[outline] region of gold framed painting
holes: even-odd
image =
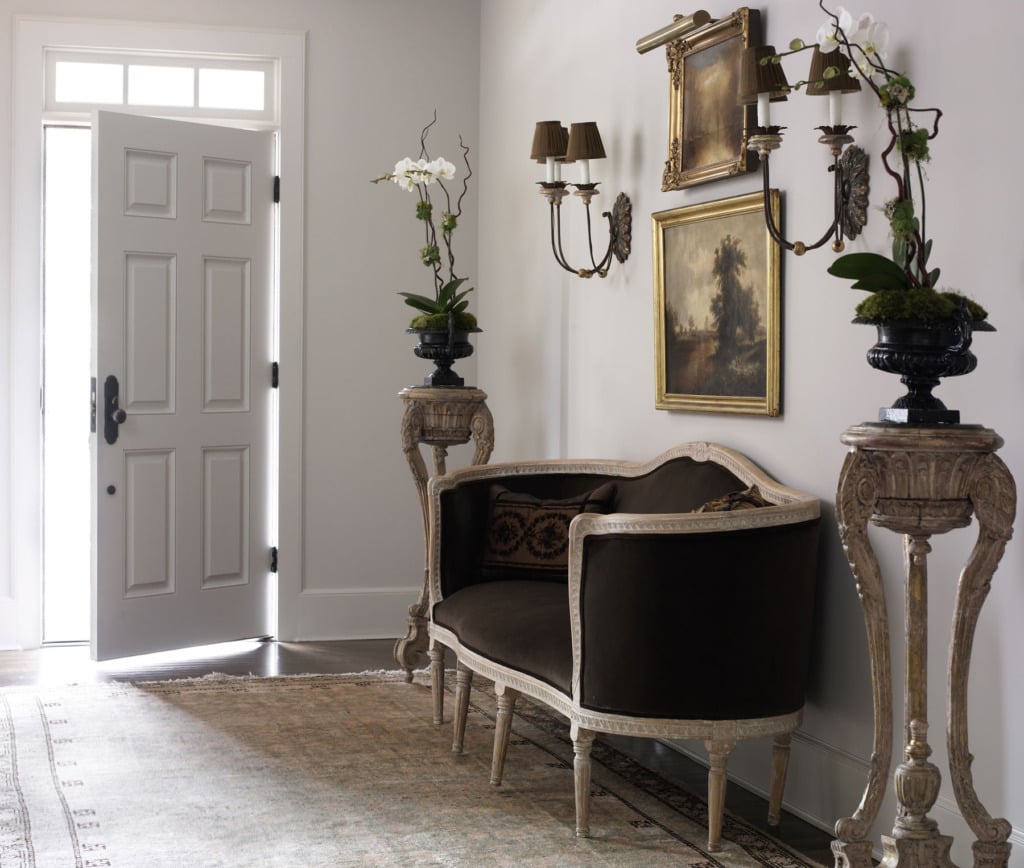
[[[758,11],[743,6],[731,15],[704,26],[687,37],[667,44],[669,74],[669,153],[663,176],[662,191],[668,191],[752,171],[757,165],[757,155],[747,151],[747,130],[754,120],[752,108],[738,103],[742,49],[760,44],[760,17]]]
[[[781,305],[779,245],[769,235],[764,218],[765,193],[760,192],[654,213],[652,217],[655,297],[656,408],[660,409],[780,416]],[[780,214],[780,194],[775,188],[769,192],[769,205],[777,222]]]

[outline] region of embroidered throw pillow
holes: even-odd
[[[607,483],[591,491],[565,499],[541,499],[529,494],[513,492],[500,485],[493,485],[490,492],[487,536],[481,572],[485,578],[530,578],[566,580],[568,572],[568,542],[569,524],[576,515],[583,513],[606,513],[611,511],[616,489],[614,483]]]

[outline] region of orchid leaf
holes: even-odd
[[[890,259],[879,254],[865,252],[848,254],[837,258],[826,271],[834,276],[854,280],[854,288],[867,289],[871,291],[887,288],[894,289],[907,287],[907,277],[902,268]]]
[[[412,293],[404,292],[397,293],[404,298],[406,304],[416,309],[429,313],[437,313],[442,312],[438,305],[438,302],[428,297]]]
[[[442,288],[438,294],[437,299],[438,308],[442,310],[446,308],[452,295],[454,292],[454,287],[449,283]]]
[[[928,273],[929,280],[929,284],[932,288],[937,286],[940,274],[940,268],[936,268]]]

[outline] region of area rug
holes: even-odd
[[[723,852],[706,853],[705,805],[599,741],[594,747],[591,839],[574,838],[572,750],[564,721],[531,704],[515,718],[503,786],[488,785],[494,715],[493,696],[474,688],[463,756],[450,753],[451,727],[432,725],[430,692],[423,672],[408,684],[400,673],[278,678],[211,678],[187,681],[95,684],[55,688],[13,688],[0,692],[0,864],[5,868],[313,868],[320,866],[649,866],[806,868],[815,864],[735,818],[726,816]]]

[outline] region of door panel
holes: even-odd
[[[125,257],[125,317],[125,366],[123,384],[125,396],[120,406],[129,413],[174,413],[176,358],[176,259],[175,255],[128,253]]]
[[[245,447],[204,448],[203,529],[203,550],[204,554],[203,587],[208,588],[247,584],[249,579],[250,522],[251,506],[249,499],[249,449]]]
[[[174,541],[176,537],[175,482],[175,454],[173,450],[157,451],[132,451],[125,454],[125,598],[175,593]]]
[[[267,634],[270,537],[267,506],[271,432],[270,365],[272,360],[273,186],[273,134],[99,112],[94,129],[94,231],[95,365],[100,382],[113,373],[120,382],[119,409],[125,412],[114,445],[95,437],[96,547],[93,588],[93,656],[102,659]]]
[[[221,259],[209,257],[204,259],[203,296],[204,300],[203,347],[204,398],[203,407],[204,412],[248,412],[250,388],[250,262],[246,260]]]

